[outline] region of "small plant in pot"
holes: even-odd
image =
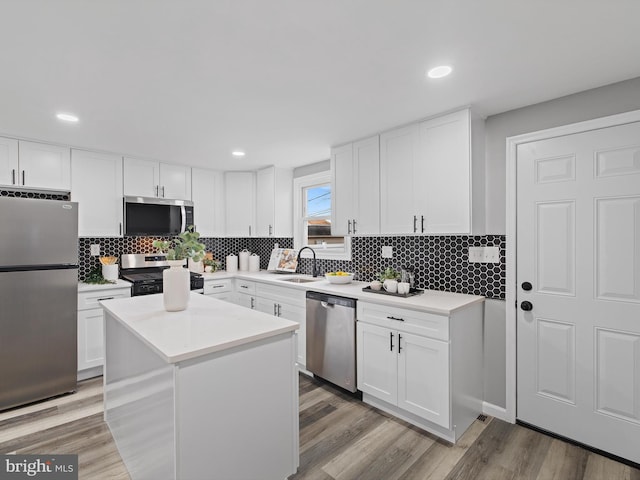
[[[379,274],[379,279],[382,283],[386,280],[395,280],[397,281],[400,277],[401,273],[397,271],[391,267],[387,267],[384,271]]]
[[[155,240],[152,245],[159,250],[159,252],[165,254],[171,268],[163,270],[163,298],[165,310],[170,311],[180,311],[186,309],[189,300],[190,290],[190,272],[183,267],[187,259],[191,258],[196,262],[201,261],[205,255],[205,245],[199,242],[200,234],[194,230],[194,226],[189,226],[186,231],[181,233],[170,241]]]

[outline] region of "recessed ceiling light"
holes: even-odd
[[[237,150],[232,152],[232,155],[236,157],[243,157],[245,156],[245,152],[243,151]]]
[[[72,114],[66,113],[59,113],[55,116],[60,120],[68,122],[72,122],[74,123],[79,121],[78,117]]]
[[[435,79],[444,77],[448,75],[452,72],[452,67],[451,67],[447,65],[441,65],[443,66],[438,66],[431,69],[427,72],[427,77]]]

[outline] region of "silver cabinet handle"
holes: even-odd
[[[390,333],[390,351],[393,351],[393,338],[394,336],[392,332],[388,332]]]
[[[424,224],[425,218],[424,220],[424,215],[422,215],[421,218],[421,230],[423,234],[425,230]]]
[[[413,217],[413,232],[416,233],[417,231],[417,217],[415,214]]]
[[[16,170],[14,169],[12,169],[12,185],[15,185],[16,183]]]
[[[165,186],[162,186],[162,198],[166,197],[165,196]]]
[[[249,226],[249,236],[251,236],[251,232],[252,228],[250,224]]]
[[[351,234],[351,220],[348,220],[348,234]]]
[[[279,303],[277,306],[277,316],[280,317],[281,315],[281,306]]]
[[[387,319],[398,321],[400,321],[404,322],[404,319],[402,318],[391,316],[387,316]]]
[[[253,309],[254,309],[254,297],[251,297],[250,300],[250,308]]]
[[[119,226],[119,235],[122,235],[122,224],[120,221]]]
[[[353,219],[353,234],[356,234],[356,226],[357,224],[355,219]]]
[[[101,301],[113,299],[115,298],[113,296],[111,297],[98,298],[97,301]]]
[[[399,332],[398,337],[398,353],[400,354],[402,349],[401,344],[401,335]]]
[[[272,236],[273,232],[272,234],[273,230],[272,225],[269,225],[269,236]]]
[[[248,286],[246,285],[240,285],[241,288],[248,289]]]
[[[155,187],[155,196],[158,197],[159,195],[159,187],[157,184]]]
[[[277,316],[277,304],[274,303],[273,306],[273,315],[276,316]]]
[[[212,285],[211,288],[222,288],[225,286],[223,285]]]
[[[22,170],[22,185],[24,186],[26,185],[25,178],[25,170]]]

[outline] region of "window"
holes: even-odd
[[[350,247],[350,237],[333,235],[331,229],[331,193],[330,172],[324,172],[294,179],[294,213],[295,217],[294,238],[294,247],[298,250],[305,246],[313,247],[317,258],[351,260]],[[305,257],[307,252],[305,251],[302,256]]]

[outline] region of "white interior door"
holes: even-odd
[[[640,259],[640,122],[522,144],[517,146],[517,416],[519,420],[636,462],[640,462]]]

